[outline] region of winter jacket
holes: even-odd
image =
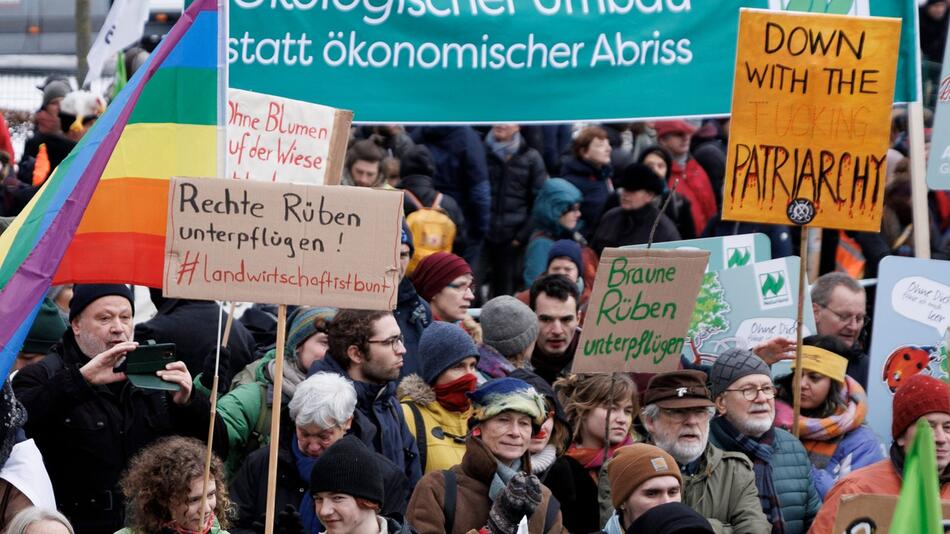
[[[838,443],[834,453],[827,465],[821,469],[815,468],[811,474],[819,494],[824,497],[841,475],[839,473],[846,464],[852,472],[886,458],[883,445],[870,427],[863,425],[847,433]]]
[[[658,217],[661,217],[655,233],[653,243],[681,240],[681,237],[674,224],[666,215],[660,214],[658,209],[652,204],[648,204],[639,209],[627,210],[619,207],[612,209],[604,214],[591,241],[591,246],[598,255],[602,253],[604,248],[648,243],[652,226]]]
[[[492,502],[489,497],[489,489],[496,470],[497,460],[480,438],[469,437],[466,441],[466,451],[461,464],[451,468],[457,480],[454,524],[450,532],[456,534],[465,534],[474,529],[480,529],[487,524]],[[406,517],[409,524],[421,534],[449,534],[446,528],[444,511],[445,493],[445,478],[443,470],[426,474],[416,487],[410,500]],[[560,506],[547,487],[542,486],[542,501],[528,520],[528,526],[531,533],[543,533],[548,506]],[[546,532],[559,533],[567,532],[563,526],[561,514],[559,510]],[[525,455],[523,469],[530,470],[528,455]]]
[[[581,219],[584,223],[582,231],[587,238],[595,229],[609,195],[612,190],[611,176],[613,172],[609,164],[597,169],[590,164],[575,157],[571,157],[565,160],[561,170],[562,177],[580,190],[582,194],[581,209],[582,214]]]
[[[396,393],[400,399],[404,417],[411,433],[417,437],[416,444],[425,460],[422,464],[423,473],[446,469],[459,464],[465,452],[465,437],[468,432],[468,420],[471,414],[471,408],[463,412],[455,412],[448,410],[437,402],[434,390],[417,375],[410,375],[402,380]],[[421,429],[417,424],[416,416],[413,407],[417,411],[422,423]]]
[[[193,388],[189,403],[182,406],[174,403],[167,392],[141,389],[126,381],[94,386],[85,381],[78,369],[90,360],[78,347],[71,330],[67,330],[62,340],[43,361],[23,367],[13,379],[14,393],[27,410],[28,418],[24,428],[28,436],[34,439],[44,458],[59,508],[70,520],[77,532],[114,532],[123,526],[124,499],[118,486],[120,477],[135,454],[159,438],[177,434],[207,440],[210,410],[209,398]],[[226,439],[216,439],[214,450],[223,458],[227,457]],[[216,418],[216,436],[226,436],[222,422]]]
[[[701,234],[709,221],[718,212],[715,195],[708,176],[700,164],[694,158],[689,158],[686,162],[685,166],[673,160],[668,186],[672,189],[677,177],[680,181],[675,190],[689,200],[697,235]]]
[[[743,453],[725,452],[715,446],[707,445],[705,453],[699,459],[699,465],[695,474],[689,475],[683,472],[682,502],[688,505],[709,520],[717,534],[768,534],[771,530],[771,526],[762,511],[751,463]]]
[[[341,375],[351,381],[357,393],[357,408],[376,429],[371,448],[391,461],[404,472],[411,486],[415,486],[422,476],[418,449],[414,437],[407,424],[395,395],[397,385],[395,381],[380,385],[351,380],[346,371],[328,353],[325,358],[314,363],[309,371],[311,375],[317,372],[329,372]]]
[[[468,126],[423,126],[414,129],[410,134],[414,142],[425,145],[430,151],[436,163],[437,172],[433,179],[435,189],[455,199],[463,211],[467,224],[466,238],[470,241],[480,241],[490,229],[491,197],[485,152],[483,142],[475,130]]]
[[[792,434],[780,428],[774,428],[773,454],[771,462],[773,484],[780,505],[785,534],[805,534],[821,505],[821,499],[810,478],[811,464],[803,446]],[[713,423],[710,433],[710,443],[723,450],[742,454],[741,448],[732,437]]]
[[[432,207],[439,192],[435,188],[431,177],[416,174],[403,177],[398,187],[406,192],[403,206],[406,217],[418,209],[409,197],[409,193],[415,196],[424,207]],[[453,245],[454,251],[463,249],[466,232],[466,218],[457,201],[447,194],[443,194],[439,205],[456,226],[456,236]]]
[[[525,244],[530,237],[531,227],[531,212],[537,195],[548,176],[541,155],[523,140],[511,159],[504,161],[491,149],[486,147],[489,176],[491,189],[491,220],[490,231],[486,238],[490,243],[508,244],[515,239]]]
[[[221,529],[221,528],[216,518],[212,525],[207,534],[229,534],[229,531]],[[132,530],[130,527],[126,527],[117,531],[113,534],[138,534],[137,531]],[[165,528],[158,534],[175,534],[174,530]],[[233,528],[230,532],[237,532]]]
[[[237,513],[231,534],[251,534],[259,531],[253,526],[255,522],[263,524],[265,520],[270,445],[252,452],[229,485],[231,498]],[[288,503],[299,509],[302,497],[309,488],[310,481],[302,479],[291,446],[291,440],[295,440],[295,425],[285,408],[282,412],[277,468],[275,510],[281,511]],[[376,452],[384,485],[384,496],[381,514],[403,517],[410,492],[408,481],[402,471],[381,455]],[[349,432],[371,447],[372,427],[357,411]],[[364,429],[370,433],[364,435]]]
[[[583,198],[580,190],[565,180],[555,178],[546,181],[537,196],[532,210],[532,234],[526,249],[523,276],[523,280],[526,286],[530,286],[537,277],[547,269],[547,255],[555,240],[562,239],[571,239],[575,237],[575,230],[565,228],[560,224],[559,219],[567,207],[580,202]]]
[[[550,489],[551,493],[557,500],[564,511],[562,518],[565,528],[570,532],[576,534],[585,534],[597,531],[601,527],[599,514],[598,489],[585,468],[573,458],[566,456],[557,458],[550,468],[539,476],[544,486]]]
[[[151,320],[135,326],[135,340],[142,342],[154,340],[158,343],[176,343],[176,356],[185,363],[193,377],[201,372],[205,358],[215,349],[217,341],[216,327],[221,309],[215,302],[181,299],[164,299],[158,305],[158,312]],[[230,354],[230,373],[226,380],[230,381],[233,375],[255,359],[254,355],[255,342],[253,337],[240,321],[233,321],[230,336],[227,344]],[[222,314],[222,323],[227,320],[226,314]]]
[[[891,459],[886,459],[853,472],[840,480],[833,486],[826,496],[825,500],[810,529],[808,534],[826,534],[832,532],[841,498],[846,495],[865,494],[876,494],[898,496],[901,489],[902,478]],[[950,483],[941,480],[940,495],[942,500],[950,500]]]
[[[398,287],[397,306],[393,313],[402,333],[406,350],[400,375],[407,376],[421,371],[421,356],[418,352],[418,347],[422,332],[432,321],[432,316],[429,304],[420,297],[409,278],[405,277],[400,282]]]

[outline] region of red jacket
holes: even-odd
[[[690,201],[691,213],[696,230],[696,236],[701,235],[708,222],[718,211],[714,192],[709,178],[705,171],[695,159],[689,158],[686,163],[685,168],[675,160],[672,164],[669,181],[669,185],[671,189],[677,178],[680,180],[676,190]]]
[[[851,473],[838,481],[825,496],[824,502],[813,522],[807,534],[829,534],[833,529],[841,496],[855,494],[878,494],[898,496],[901,488],[901,479],[890,459],[885,459]],[[941,488],[941,498],[945,500],[950,499],[950,484],[943,484]]]

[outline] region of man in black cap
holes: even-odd
[[[683,502],[708,519],[717,533],[724,532],[758,534],[770,532],[771,526],[762,511],[751,462],[741,453],[723,451],[708,443],[710,420],[716,411],[706,386],[706,374],[700,371],[686,370],[656,374],[650,381],[644,395],[641,419],[654,444],[672,456],[679,465],[683,478]]]
[[[13,379],[15,394],[27,410],[26,434],[35,440],[43,456],[54,487],[58,507],[68,516],[77,533],[114,532],[123,526],[124,499],[118,487],[118,481],[130,458],[154,440],[167,435],[178,434],[206,439],[210,414],[209,398],[192,389],[192,380],[183,362],[170,363],[155,375],[179,388],[174,392],[142,389],[127,381],[125,373],[113,371],[121,358],[138,346],[132,340],[133,294],[126,285],[110,285],[77,285],[70,303],[69,328],[43,361],[23,367]],[[225,458],[227,439],[218,442],[218,453]],[[228,435],[222,424],[217,436]]]
[[[619,182],[619,206],[608,211],[602,216],[593,237],[591,245],[599,255],[605,248],[649,243],[650,233],[654,231],[653,242],[679,241],[681,237],[672,220],[660,212],[653,202],[654,198],[664,193],[666,187],[662,179],[648,166],[638,163],[634,163],[625,168]],[[652,227],[658,219],[655,232]]]

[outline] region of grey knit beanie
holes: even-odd
[[[504,295],[493,298],[483,306],[479,320],[483,330],[483,339],[484,343],[494,348],[504,356],[509,357],[520,353],[536,340],[539,328],[536,314],[530,307],[512,296]]]
[[[434,321],[424,329],[419,342],[419,354],[422,360],[421,371],[422,378],[428,385],[434,385],[438,377],[445,371],[466,358],[471,357],[478,359],[479,355],[477,348],[470,335],[458,325],[451,323],[439,321]]]
[[[755,354],[749,350],[733,348],[727,350],[720,355],[711,368],[709,378],[712,398],[715,399],[734,382],[743,377],[755,374],[762,374],[771,377],[771,372],[769,366]]]

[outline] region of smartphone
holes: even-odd
[[[163,380],[156,375],[156,371],[164,370],[167,364],[178,360],[176,353],[176,345],[172,343],[165,343],[161,344],[141,344],[135,350],[128,352],[125,356],[114,368],[114,372],[124,372],[129,380],[136,386],[145,389],[172,391],[179,391],[181,386]]]

